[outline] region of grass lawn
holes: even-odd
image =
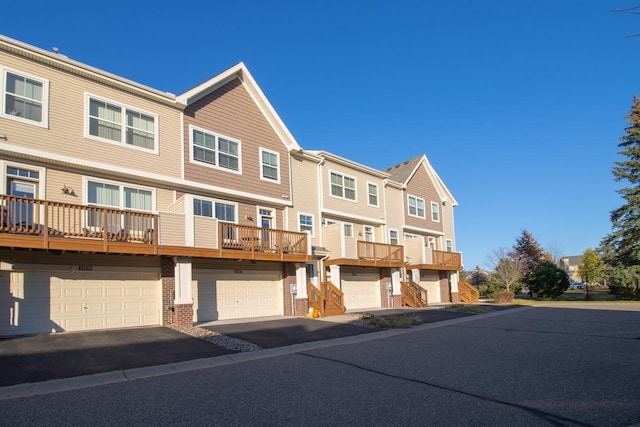
[[[527,294],[521,293],[516,296],[513,301],[514,304],[529,305],[533,305],[539,302],[549,303],[554,301],[563,302],[573,301],[578,302],[582,302],[586,301],[587,289],[577,289],[575,290],[568,290],[557,298],[551,299],[542,299],[544,298],[531,297]],[[608,301],[606,302],[617,301],[614,295],[609,294],[609,289],[606,287],[590,287],[589,289],[590,301]]]

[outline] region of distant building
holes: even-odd
[[[572,282],[582,282],[579,272],[579,266],[581,263],[581,256],[566,256],[568,257],[563,257],[558,261],[558,266],[566,272]]]

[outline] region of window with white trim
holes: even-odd
[[[440,221],[439,207],[439,203],[435,202],[431,202],[431,216],[433,221],[438,222]]]
[[[279,153],[260,148],[261,168],[261,178],[267,180],[278,182],[280,181],[279,168]]]
[[[373,242],[374,240],[374,232],[373,227],[369,226],[364,226],[364,240],[368,242]]]
[[[337,197],[355,201],[356,199],[356,182],[355,178],[332,171],[330,172],[331,190],[331,195]]]
[[[190,153],[191,161],[197,163],[203,164],[207,166],[238,172],[240,168],[241,161],[240,157],[240,142],[205,130],[190,126],[190,144],[191,148]]]
[[[343,224],[344,236],[347,237],[353,237],[353,225],[349,223],[345,223]]]
[[[20,121],[45,127],[48,126],[48,91],[49,81],[18,72],[10,71],[6,69],[2,71],[2,99],[0,102],[3,105],[1,114],[4,117]]]
[[[418,235],[410,233],[404,233],[404,239],[407,240],[419,237]]]
[[[399,243],[399,235],[398,230],[390,229],[389,232],[389,243],[393,245],[398,245]]]
[[[425,200],[421,198],[414,196],[408,195],[408,203],[409,215],[421,218],[425,218]]]
[[[449,252],[453,252],[453,243],[451,239],[446,239],[445,243],[446,247],[446,251]]]
[[[151,212],[153,209],[153,191],[148,189],[113,183],[88,180],[86,183],[87,189],[87,205],[92,206],[131,210],[145,212]],[[87,225],[91,227],[96,227],[103,226],[103,212],[90,211],[88,215]],[[112,218],[108,218],[108,224],[113,226],[121,223],[121,219],[119,214],[112,214]]]
[[[232,222],[236,223],[236,207],[234,204],[194,198],[194,215],[199,216],[213,218],[221,221]]]
[[[431,236],[428,236],[428,247],[435,250],[436,248],[437,250],[436,241],[435,237]]]
[[[368,190],[368,205],[377,207],[379,206],[378,197],[378,185],[373,183],[369,183],[367,184]]]
[[[157,115],[128,107],[114,102],[87,95],[87,136],[92,138],[153,151],[157,151]]]
[[[299,213],[299,231],[302,232],[309,232],[309,233],[312,237],[314,236],[313,215],[309,214]]]

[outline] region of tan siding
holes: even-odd
[[[159,243],[162,245],[174,245],[185,246],[185,219],[183,215],[161,212],[159,218]]]
[[[174,199],[175,193],[173,190],[163,189],[158,188],[156,191],[156,211],[170,211],[170,206],[174,203]]]
[[[387,225],[387,235],[388,233],[388,229],[393,229],[398,231],[399,243],[402,244],[403,240],[403,234],[402,230],[403,224],[403,197],[404,193],[402,190],[389,186],[385,190],[385,198],[386,210],[385,217]],[[385,242],[388,242],[388,234],[385,238]]]
[[[180,140],[180,111],[76,76],[0,52],[0,65],[49,81],[49,128],[47,129],[0,117],[3,130],[9,137],[9,143],[21,146],[82,160],[94,161],[123,168],[129,168],[172,177],[180,177],[181,171],[179,159],[181,155]],[[86,116],[85,93],[89,93],[127,106],[158,115],[159,155],[126,147],[85,138],[84,131]]]
[[[218,221],[211,218],[197,216],[194,217],[195,239],[195,247],[212,248],[218,248],[217,241]]]
[[[315,245],[320,244],[320,237],[321,231],[320,216],[318,202],[319,193],[318,172],[318,163],[294,157],[291,159],[292,165],[293,197],[293,209],[289,209],[289,218],[290,230],[295,231],[299,231],[299,213],[312,214],[314,218],[315,237],[311,238],[311,243]]]
[[[343,212],[348,214],[362,216],[378,220],[384,215],[383,205],[380,201],[383,188],[383,180],[360,171],[347,168],[341,165],[336,164],[330,161],[326,161],[322,168],[323,192],[323,203],[324,207],[331,210]],[[336,197],[331,196],[331,186],[330,175],[331,171],[339,173],[356,179],[356,202]],[[370,182],[378,185],[378,189],[379,207],[368,206],[368,183]]]
[[[185,110],[184,139],[185,177],[191,180],[234,190],[281,199],[283,195],[290,197],[288,150],[273,129],[239,80],[236,79],[191,105]],[[189,162],[189,125],[193,125],[211,132],[240,141],[242,175]],[[280,167],[280,184],[273,183],[260,179],[260,168],[261,162],[259,148],[263,148],[279,153]]]

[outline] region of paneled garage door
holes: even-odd
[[[441,294],[440,287],[439,274],[437,273],[421,272],[420,277],[420,286],[427,290],[427,299],[428,303],[441,303]]]
[[[8,285],[10,292],[0,291],[0,305],[8,308],[8,319],[0,319],[0,335],[13,335],[67,331],[78,331],[156,325],[160,324],[160,278],[158,273],[102,272],[2,272],[2,286]]]
[[[344,303],[347,310],[374,308],[381,306],[380,297],[379,278],[377,274],[367,274],[359,273],[355,276],[347,273],[341,277],[342,283],[342,290],[344,294]]]
[[[283,314],[283,299],[281,274],[272,272],[257,272],[253,271],[240,274],[226,274],[198,273],[194,274],[194,278],[197,282],[197,303],[194,307],[194,318],[198,321],[223,320],[279,315]]]

